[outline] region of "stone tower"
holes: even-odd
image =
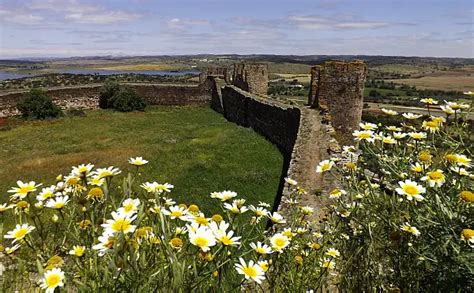
[[[364,62],[358,61],[349,62],[335,61],[327,61],[322,65],[314,66],[311,70],[311,82],[308,103],[311,108],[319,108],[322,112],[327,114],[337,134],[337,140],[342,145],[354,144],[352,132],[358,129],[361,119],[363,104],[363,93],[367,72],[367,68]]]
[[[225,67],[208,67],[206,71],[202,72],[199,76],[199,81],[201,84],[205,82],[207,82],[206,81],[208,77],[212,77],[219,78],[223,80],[227,83],[230,83],[230,78],[229,69]]]
[[[254,94],[263,95],[267,95],[268,85],[268,65],[261,63],[241,63],[237,64],[234,64],[233,83],[237,87]]]

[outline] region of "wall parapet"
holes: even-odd
[[[221,89],[222,95],[222,106],[224,116],[230,121],[245,127],[250,127],[273,143],[281,150],[283,154],[289,156],[292,152],[294,143],[296,139],[299,126],[300,116],[300,110],[298,107],[285,104],[280,102],[262,98],[240,89],[235,86],[226,85]]]
[[[207,105],[210,101],[210,96],[209,89],[204,86],[186,85],[147,84],[126,84],[126,86],[133,89],[148,103],[152,105]],[[93,109],[98,108],[101,85],[95,85],[93,86],[76,87],[55,89],[47,89],[47,94],[52,98],[53,102],[63,109],[79,108],[86,109]],[[10,93],[0,96],[0,117],[7,117],[20,114],[15,105],[22,99],[27,91]]]

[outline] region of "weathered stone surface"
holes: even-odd
[[[201,84],[205,82],[208,78],[209,77],[218,78],[224,81],[229,84],[230,84],[231,80],[231,76],[229,68],[225,67],[208,67],[206,71],[201,73],[199,76],[199,81]]]
[[[262,95],[266,96],[268,89],[268,65],[260,63],[240,63],[234,64],[233,81],[233,85],[243,90],[253,94]]]
[[[311,71],[311,88],[308,101],[311,108],[318,108],[328,115],[327,117],[336,131],[337,139],[342,145],[353,144],[352,132],[357,129],[361,119],[363,104],[363,94],[364,86],[367,74],[367,68],[365,63],[357,61],[351,62],[333,61],[329,61],[321,65],[313,67]]]
[[[255,95],[253,95],[234,86],[224,86],[222,89],[222,96],[224,116],[229,120],[245,127],[250,127],[265,137],[279,147],[283,154],[287,156],[291,154],[298,132],[300,117],[300,111],[298,107],[287,105],[279,102],[261,98]]]
[[[211,100],[210,104],[211,108],[220,113],[223,113],[223,111],[222,90],[221,92],[222,87],[226,85],[226,82],[220,78],[208,77],[208,81],[207,82],[211,83],[210,87],[211,96]]]

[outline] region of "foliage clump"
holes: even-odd
[[[145,101],[132,89],[127,87],[123,88],[115,81],[107,81],[102,88],[99,95],[99,107],[103,109],[108,109],[108,108],[123,112],[140,111],[144,111],[146,107]]]
[[[47,94],[45,90],[37,88],[34,88],[29,91],[23,99],[17,105],[18,110],[19,110],[24,118],[31,119],[41,119],[56,118],[62,115],[62,112],[60,108],[52,102],[52,100]]]

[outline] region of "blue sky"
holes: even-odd
[[[289,54],[302,55],[325,54],[396,55],[411,56],[467,57],[474,58],[474,1],[454,0],[435,1],[419,0],[399,1],[377,0],[284,0],[231,0],[171,0],[167,1],[137,0],[117,1],[95,0],[28,0],[20,1],[0,0],[0,58],[85,56],[96,55],[146,55],[211,53],[216,54],[232,53],[245,54]]]

